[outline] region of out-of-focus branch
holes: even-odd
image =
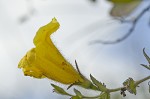
[[[33,3],[34,3],[33,0],[25,0],[27,4],[26,5],[27,11],[28,11],[25,15],[21,16],[20,20],[19,18],[19,23],[23,23],[29,20],[30,17],[36,13],[36,9],[34,8]]]
[[[121,23],[130,23],[133,25],[131,27],[126,34],[122,37],[117,39],[118,40],[112,41],[108,41],[100,40],[96,40],[92,42],[91,43],[91,44],[95,44],[99,43],[104,44],[114,44],[119,43],[123,41],[129,37],[133,32],[135,29],[137,24],[140,19],[146,12],[150,10],[150,5],[148,6],[144,9],[143,10],[133,21],[127,20],[123,20],[125,19],[120,20]],[[150,22],[149,21],[149,23],[150,23]]]
[[[149,26],[150,26],[150,16],[149,16]],[[150,10],[149,10],[149,13],[150,13]],[[150,15],[150,14],[149,14]]]
[[[92,2],[97,2],[97,0],[89,0]]]

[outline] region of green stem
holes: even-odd
[[[88,97],[89,96],[84,96],[81,98],[87,98],[92,99],[100,97],[100,95],[96,95],[98,96]]]
[[[149,79],[150,79],[150,76],[148,76],[140,80],[136,81],[135,82],[135,86],[137,86],[141,83]],[[120,91],[122,89],[127,87],[122,86],[124,87],[121,87],[113,89],[107,89],[107,91],[108,93]],[[95,96],[83,96],[82,98],[90,99],[99,98],[101,96],[99,95]],[[68,94],[68,96],[73,96],[75,95]]]
[[[150,76],[148,76],[144,78],[135,82],[135,84],[136,86],[145,81],[149,79],[150,79]]]
[[[108,92],[114,92],[119,91],[124,88],[126,87],[120,87],[118,88],[112,89],[108,89]]]
[[[137,86],[141,83],[149,79],[150,79],[150,76],[148,76],[140,80],[136,81],[135,82],[135,86]],[[123,87],[125,86],[113,89],[107,89],[107,92],[110,92],[108,93],[113,92],[120,91],[122,89],[126,87]],[[94,96],[97,97],[99,96]]]
[[[135,82],[135,86],[137,86],[141,83],[149,79],[150,79],[150,76],[148,76],[140,80],[136,81]],[[123,88],[126,88],[124,87],[120,87],[118,88],[112,89],[108,89],[108,92],[114,92],[119,91]]]

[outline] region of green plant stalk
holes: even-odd
[[[141,83],[149,79],[150,79],[150,76],[148,76],[140,80],[136,81],[135,82],[136,87],[137,86]],[[125,87],[120,87],[118,88],[112,89],[108,89],[108,92],[114,92],[119,91],[123,88],[127,88]]]
[[[135,81],[135,86],[137,86],[141,83],[145,81],[150,79],[150,76],[148,76],[140,80]],[[108,93],[120,91],[122,89],[127,87],[124,86],[122,87],[121,87],[113,89],[107,89],[107,91]],[[81,97],[84,98],[88,98],[86,99],[90,98],[88,99],[94,98],[92,99],[97,98],[99,98],[101,96],[99,95],[95,96],[88,96],[90,97],[86,96]],[[71,95],[70,94],[70,96],[71,96]],[[72,94],[72,96],[73,96],[73,95]]]
[[[150,79],[150,76],[148,76],[144,78],[135,82],[135,84],[136,86],[145,81],[149,79]]]
[[[136,87],[137,86],[141,83],[149,79],[150,79],[150,76],[148,76],[140,80],[136,81],[135,82]],[[107,89],[107,92],[114,92],[119,91],[123,88],[126,88],[124,87],[125,86],[113,89]]]

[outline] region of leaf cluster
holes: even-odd
[[[94,90],[95,92],[95,90],[100,92],[99,95],[95,96],[87,96],[83,95],[80,91],[74,88],[74,95],[71,94],[66,91],[62,88],[56,85],[52,84],[50,85],[52,85],[54,89],[54,93],[55,92],[59,94],[64,95],[71,97],[70,99],[109,99],[111,98],[111,94],[109,93],[114,92],[120,91],[120,94],[123,95],[124,98],[126,95],[125,91],[131,92],[130,93],[135,95],[137,94],[137,90],[136,90],[139,84],[149,79],[150,79],[150,76],[148,76],[140,80],[135,81],[135,80],[132,79],[134,78],[129,78],[123,82],[123,86],[118,88],[112,89],[107,88],[105,84],[100,82],[101,81],[99,81],[94,77],[91,75],[90,76],[90,80],[87,80],[89,84],[90,81],[90,86],[95,86],[93,87],[85,87],[85,86],[87,82],[84,82],[85,84],[82,83],[81,85],[77,85],[84,88]],[[143,66],[149,70],[150,70],[149,68],[150,68],[150,59],[148,55],[146,54],[145,49],[143,49],[143,53],[149,64],[149,65],[143,65],[142,63],[142,67]]]

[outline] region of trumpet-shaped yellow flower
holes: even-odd
[[[66,84],[71,84],[77,82],[83,82],[83,78],[80,75],[73,67],[61,54],[52,42],[50,38],[50,35],[56,31],[59,27],[59,24],[55,18],[53,18],[51,22],[44,26],[39,29],[36,34],[33,41],[36,47],[29,50],[26,54],[21,60],[18,65],[19,68],[22,68],[24,75],[33,77],[38,78],[45,78],[45,77],[61,83]]]

